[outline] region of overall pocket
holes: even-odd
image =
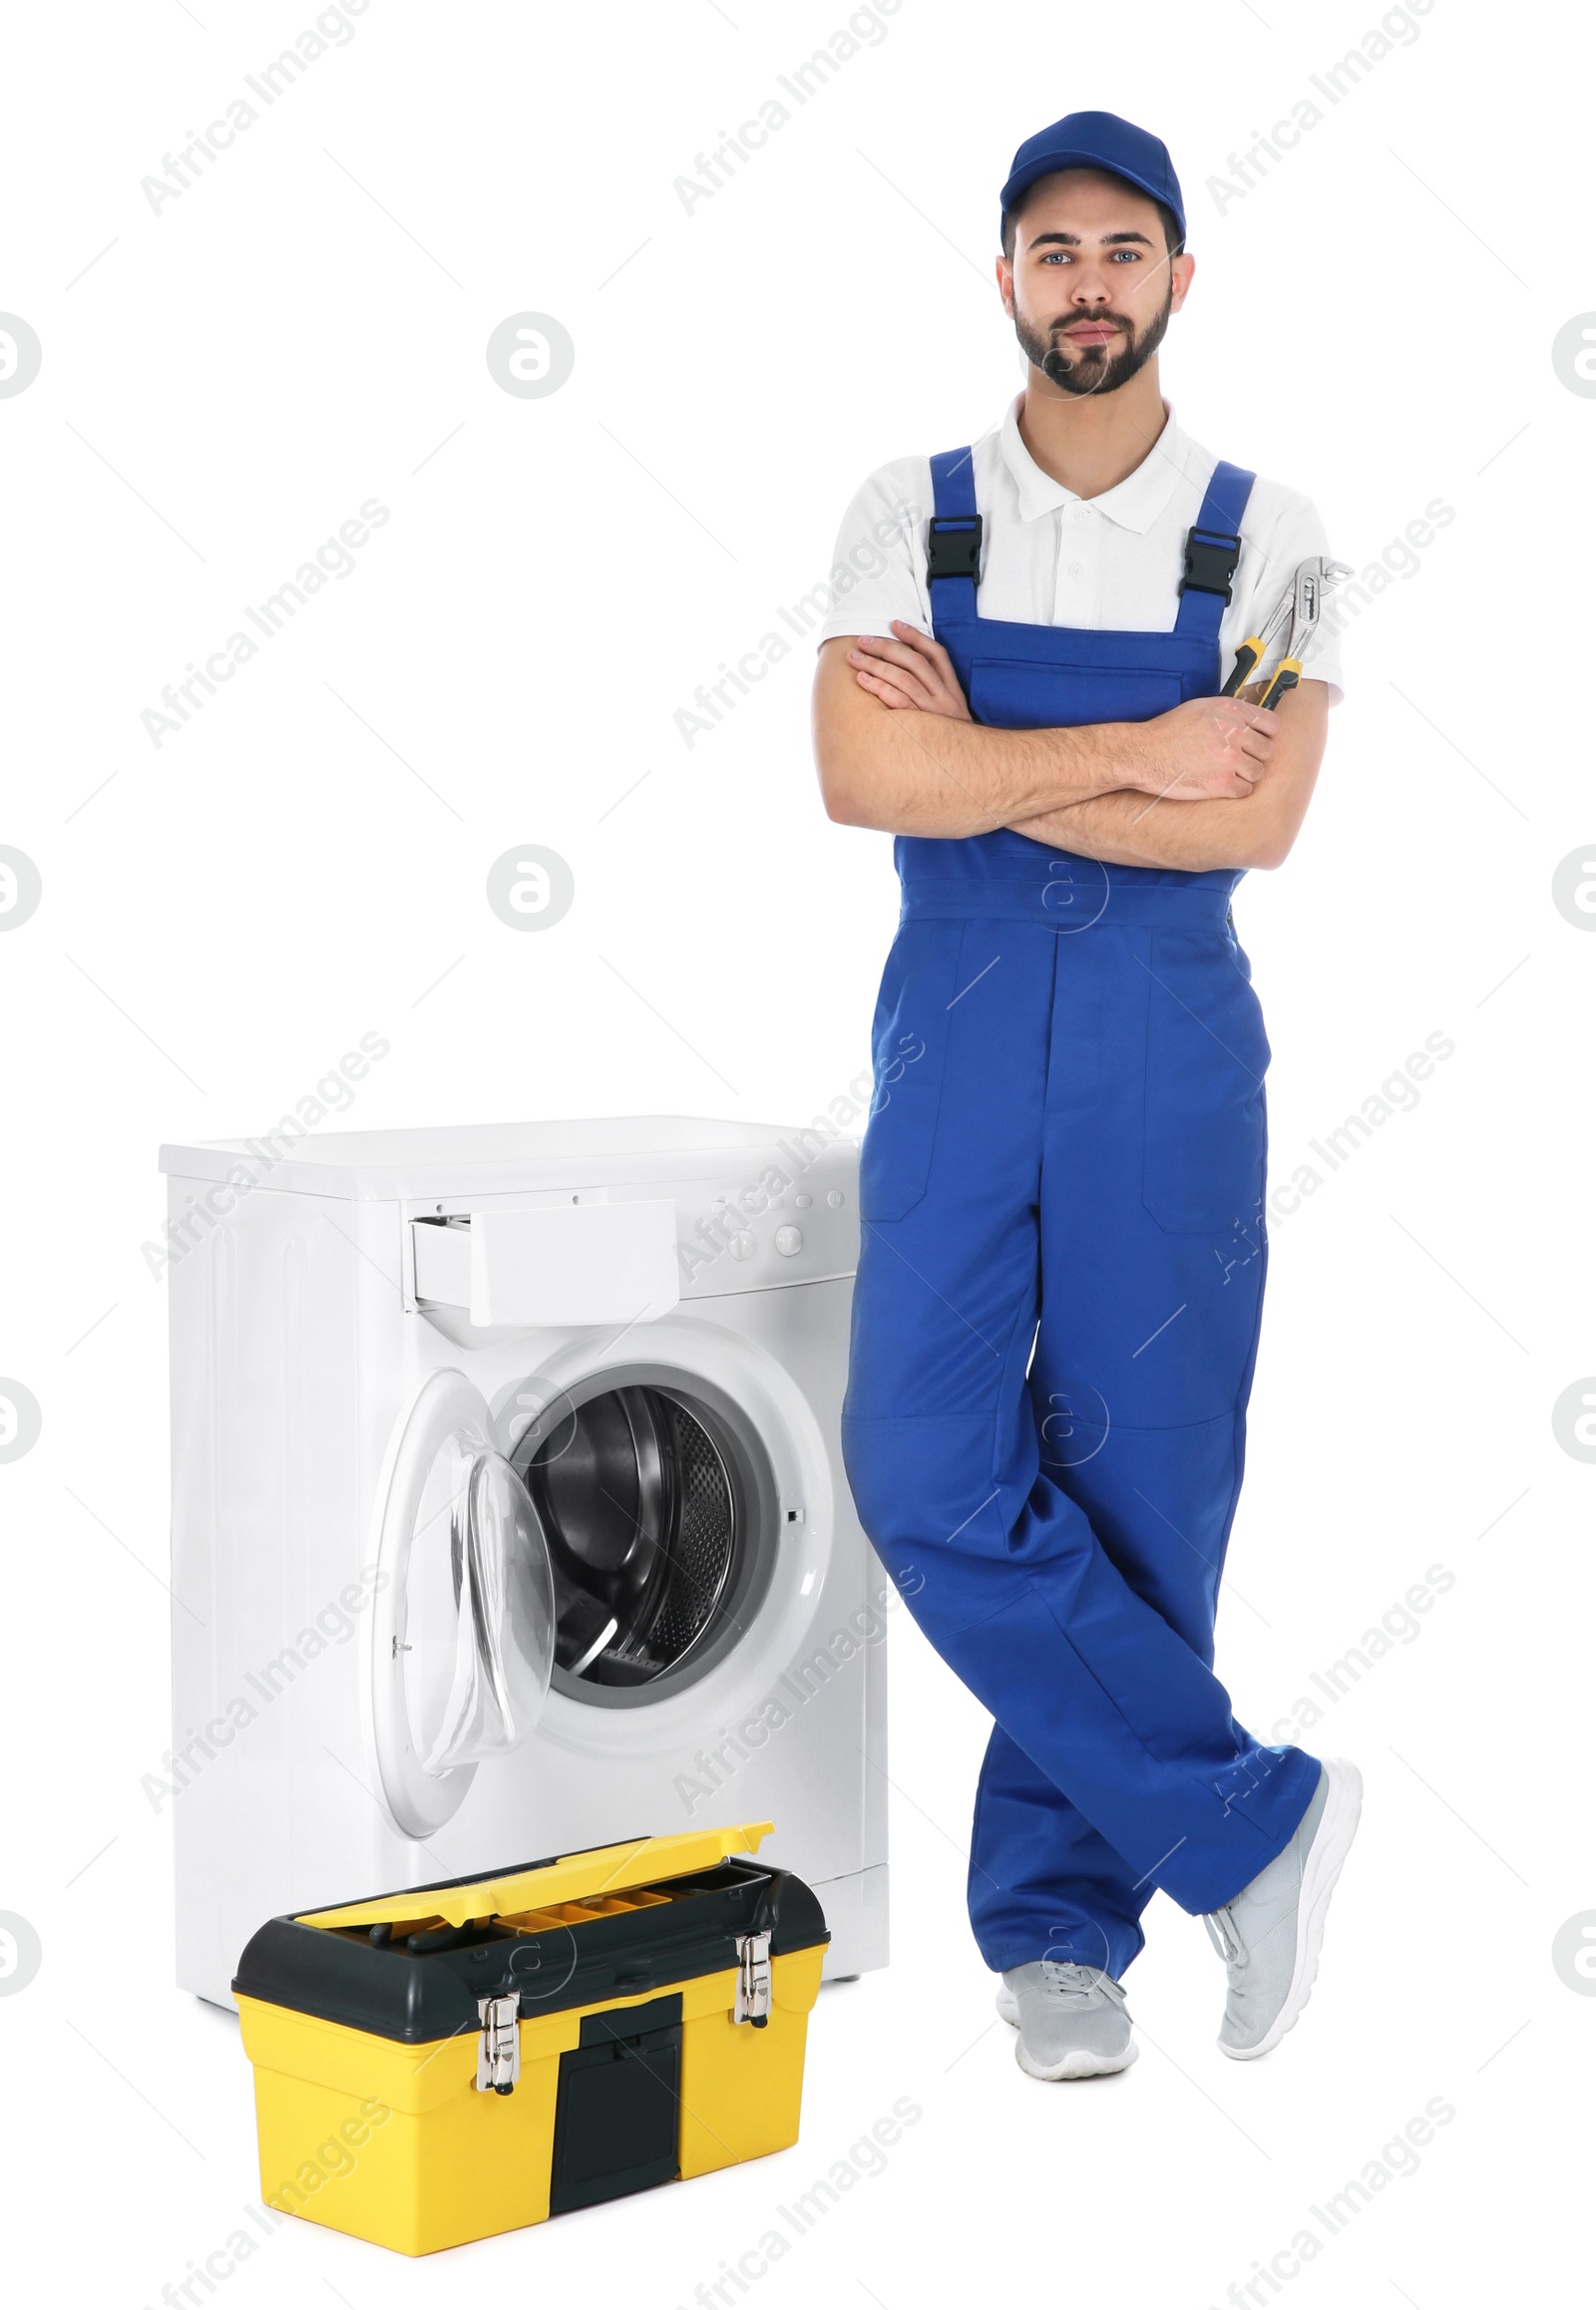
[[[861,1155],[860,1206],[864,1222],[891,1222],[905,1217],[926,1193],[942,1098],[952,1003],[959,990],[958,972],[965,932],[964,922],[912,918],[901,925],[887,959],[872,1027],[874,1093]]]
[[[1225,934],[1153,932],[1150,942],[1143,1121],[1143,1204],[1165,1231],[1230,1238],[1237,1227],[1256,1229],[1264,1187],[1266,1132],[1264,1078],[1271,1054],[1246,956]]]
[[[1140,722],[1172,709],[1182,701],[1183,689],[1180,673],[1152,668],[1115,668],[978,657],[971,670],[968,699],[973,717],[989,727],[1070,727],[1106,721]]]

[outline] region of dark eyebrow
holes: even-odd
[[[1056,244],[1073,247],[1082,245],[1080,236],[1062,231],[1038,233],[1027,245],[1034,248],[1049,244]],[[1102,236],[1102,244],[1107,245],[1134,243],[1150,247],[1152,243],[1148,236],[1136,230],[1124,230]]]

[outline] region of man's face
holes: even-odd
[[[1171,312],[1182,305],[1195,266],[1189,255],[1170,259],[1157,206],[1122,181],[1090,171],[1068,171],[1040,181],[1026,196],[1018,215],[1012,259],[998,259],[998,274],[1001,295],[1027,359],[1061,393],[1072,396],[1109,394],[1133,377],[1158,349]]]

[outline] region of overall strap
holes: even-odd
[[[1216,465],[1196,521],[1188,535],[1175,633],[1212,640],[1217,645],[1223,611],[1231,598],[1231,585],[1241,553],[1240,525],[1256,476],[1224,460]]]
[[[972,450],[969,446],[933,456],[930,461],[935,506],[928,530],[928,578],[934,629],[946,622],[974,622],[977,616],[976,582],[980,568],[983,522],[976,505]]]

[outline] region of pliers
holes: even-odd
[[[1271,645],[1289,619],[1290,628],[1286,649],[1270,678],[1260,704],[1269,708],[1301,680],[1303,659],[1319,620],[1324,597],[1344,578],[1354,574],[1350,566],[1315,556],[1299,565],[1292,584],[1258,634],[1249,637],[1239,646],[1236,662],[1221,694],[1233,697],[1263,661]]]

